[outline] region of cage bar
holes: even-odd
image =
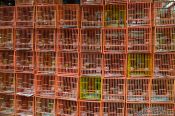
[[[138,53],[136,54],[128,54],[128,77],[151,77],[152,73],[151,75],[152,67],[152,58],[151,54]]]
[[[60,29],[58,30],[57,41],[57,51],[66,52],[66,51],[68,52],[72,51],[70,52],[78,52],[79,50],[79,37],[80,33],[78,28],[73,28],[75,29],[69,28],[65,29]]]
[[[83,52],[102,52],[102,30],[100,29],[82,29],[81,32],[81,38],[80,43],[81,41],[81,47],[80,51]]]
[[[12,6],[6,6],[2,7],[1,5],[0,10],[0,28],[11,27],[15,26],[14,25],[15,19],[15,8]]]
[[[140,3],[142,2],[138,3],[140,2],[132,2],[128,3],[128,19],[127,17],[128,21],[128,26],[151,26],[151,4],[150,2],[146,2]]]
[[[78,75],[60,75],[56,77],[56,94],[57,98],[61,99],[70,100],[78,100],[78,96],[77,92],[78,94],[78,88],[79,86],[78,77],[79,79]]]
[[[155,38],[155,52],[174,52],[175,50],[175,27],[171,26],[173,27],[169,27],[168,26],[164,27],[156,27]]]
[[[101,77],[95,76],[82,76],[80,79],[80,99],[93,100],[100,100],[101,98]]]
[[[35,90],[34,85],[34,74],[30,73],[16,73],[16,95],[20,96],[31,97],[34,95],[34,88]]]
[[[35,18],[34,20],[35,16],[34,18],[35,14],[35,7],[33,6],[29,5],[27,6],[17,6],[16,9],[16,27],[34,27],[34,22]]]
[[[105,5],[110,4],[125,3],[129,2],[127,1],[129,0],[104,0],[105,4]]]
[[[3,116],[15,116],[15,107],[14,96],[12,95],[0,94],[0,115]]]
[[[105,102],[109,101],[112,102],[110,101],[115,102],[125,102],[125,81],[124,79],[120,79],[111,78],[107,79],[103,79],[103,83],[102,88],[103,88],[102,93],[102,98]],[[108,110],[108,108],[106,109],[105,107],[109,107],[108,106],[108,103],[103,103],[106,104],[104,107],[104,109],[108,111],[104,111],[105,112],[109,111]],[[122,112],[124,113],[123,110]],[[113,115],[115,114],[110,114]],[[110,105],[109,106],[110,108]]]
[[[81,5],[103,5],[103,0],[79,0],[81,1]]]
[[[125,72],[126,66],[126,55],[124,54],[104,54],[104,60],[103,58],[104,64],[104,69],[103,67],[104,73],[104,77],[106,78],[111,77],[122,78],[126,76],[126,70]]]
[[[146,2],[152,2],[156,0],[128,0],[128,2],[140,2],[138,3],[143,2],[143,3]],[[163,0],[161,0],[161,1],[162,1]]]
[[[9,50],[13,49],[13,41],[14,43],[13,36],[13,29],[11,28],[0,28],[0,50]]]
[[[81,55],[80,60],[81,58],[80,65],[80,71],[81,75],[98,76],[101,76],[102,74],[102,62],[103,62],[102,58],[102,54],[98,53],[81,53]]]
[[[127,17],[126,13],[127,9],[126,10],[127,6],[126,4],[117,3],[115,4],[111,4],[105,5],[104,11],[105,15],[104,17],[105,17],[104,23],[105,27],[125,27],[126,25],[126,15]]]
[[[119,28],[115,29],[110,28],[109,30],[109,28],[105,28],[104,30],[103,28],[103,52],[106,53],[126,53],[126,49],[127,45],[126,47],[127,43],[125,42],[127,42],[126,35],[126,29]]]
[[[36,8],[36,27],[40,28],[42,27],[47,28],[56,27],[56,5],[37,5]]]
[[[64,100],[59,100],[61,99],[57,100],[57,115],[55,116],[78,116],[78,103],[76,101]]]
[[[36,113],[35,111],[35,116],[55,116],[55,100],[53,99],[41,98],[37,97],[35,100],[35,109]]]
[[[103,27],[103,6],[98,6],[94,7],[92,4],[92,6],[86,5],[88,6],[83,6],[81,10],[82,10],[81,15],[81,27],[84,28],[99,28]]]
[[[80,11],[80,5],[76,4],[65,4],[63,5],[59,5],[58,8],[57,19],[58,27],[63,28],[77,28],[79,27]]]
[[[15,4],[18,6],[25,5],[33,5],[35,0],[15,0]]]
[[[81,101],[80,104],[79,108],[80,106],[80,116],[100,116],[100,102],[94,102],[88,101],[90,102],[86,101]]]
[[[148,103],[149,101],[149,95],[150,91],[149,90],[150,83],[149,79],[128,79],[127,82],[127,87],[126,85],[127,89],[127,97],[126,95],[127,99],[127,102],[135,102],[144,103]]]
[[[151,91],[152,89],[151,98],[151,102],[155,102],[155,103],[159,102],[160,103],[162,102],[169,103],[167,102],[174,103],[174,96],[175,98],[174,89],[174,80],[172,79],[153,79],[152,82]]]
[[[42,5],[55,4],[60,4],[63,3],[61,2],[65,0],[36,0],[35,1],[37,5]]]
[[[48,98],[53,98],[55,95],[55,77],[56,76],[47,74],[45,75],[36,75],[36,89],[35,87],[36,91],[35,93],[36,95],[37,96],[45,97]]]
[[[120,103],[108,102],[103,102],[102,105],[103,109],[102,107],[103,112],[102,110],[103,114],[103,116],[126,116],[124,115],[125,113],[125,107],[124,103],[118,102]]]
[[[14,73],[9,73],[11,72],[8,73],[0,72],[0,93],[10,94],[14,94],[15,92],[15,77]]]
[[[16,99],[16,116],[33,116],[34,114],[34,98],[32,97],[21,96],[17,96]]]

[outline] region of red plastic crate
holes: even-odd
[[[45,116],[43,115],[47,116],[45,115],[54,116],[55,116],[55,100],[53,99],[41,98],[37,97],[36,99],[35,97],[35,116]]]
[[[35,8],[36,7],[32,6],[28,5],[30,6],[17,6],[16,9],[16,27],[34,27],[34,23],[35,13]]]
[[[88,6],[83,6],[81,10],[82,10],[81,15],[81,27],[84,28],[99,28],[103,27],[103,6],[98,6],[94,7],[92,4],[92,6],[86,5]]]
[[[31,28],[16,28],[15,39],[15,44],[14,42],[15,46],[15,49],[18,50],[32,50],[33,52],[34,48],[34,30]]]
[[[152,90],[151,95],[151,102],[154,103],[174,103],[174,96],[175,98],[174,89],[174,79],[170,79],[164,78],[166,79],[153,79],[152,81],[151,92]]]
[[[103,5],[103,0],[79,0],[81,1],[81,5]]]
[[[154,55],[154,78],[164,78],[168,77],[173,78],[175,77],[175,54],[173,53],[158,53]]]
[[[15,93],[15,77],[14,73],[9,73],[11,72],[8,73],[0,72],[0,93],[11,94]]]
[[[144,103],[148,103],[149,101],[149,95],[150,91],[149,89],[150,83],[149,79],[128,79],[127,82],[126,87],[127,93],[127,97],[126,95],[127,99],[127,102],[135,102]]]
[[[13,41],[14,43],[13,36],[13,29],[11,28],[0,28],[0,50],[8,50],[13,49]]]
[[[103,111],[103,116],[126,116],[124,115],[125,113],[125,104],[120,102],[119,103],[115,102],[117,103],[111,102],[103,102],[102,105],[103,109],[102,113]]]
[[[73,52],[74,51],[78,52],[79,50],[79,33],[80,33],[78,28],[72,29],[73,28],[69,28],[65,29],[60,29],[58,30],[57,39],[57,51],[61,52],[64,51],[69,52],[69,51]]]
[[[110,29],[107,28],[103,29],[103,52],[106,53],[126,53],[127,46],[125,45],[127,45],[126,41],[127,43],[126,36],[126,29],[119,29],[121,28],[114,29]]]
[[[142,3],[140,2],[141,3],[137,2],[132,2],[128,4],[128,16],[127,21],[128,19],[128,26],[151,26],[151,3],[149,2]]]
[[[102,62],[103,62],[102,58],[102,54],[98,53],[82,53],[80,57],[80,69],[81,73],[80,71],[81,76],[101,76],[102,74]]]
[[[36,96],[39,96],[49,98],[53,98],[55,95],[55,77],[56,76],[47,74],[45,75],[36,75],[36,87],[35,85],[36,89],[35,87],[36,91],[35,92]]]
[[[106,102],[108,101],[113,102],[111,101],[116,102],[125,102],[125,81],[124,79],[120,79],[111,78],[107,79],[103,79],[103,85],[102,83],[103,88],[102,93],[102,99]]]
[[[127,0],[104,0],[105,2],[105,4],[110,4],[123,3],[127,3],[129,1]]]
[[[37,73],[43,73],[50,74],[55,73],[56,67],[56,60],[55,56],[56,58],[56,53],[54,52],[37,52],[36,55],[36,69]]]
[[[13,99],[15,99],[13,95],[0,94],[0,115],[3,116],[15,116],[15,100]]]
[[[57,98],[61,99],[70,100],[77,100],[78,98],[78,90],[79,84],[78,86],[79,81],[78,83],[78,77],[79,79],[78,75],[58,75],[56,78],[56,94]]]
[[[169,27],[168,26],[164,27],[156,27],[155,32],[155,52],[174,52],[175,50],[175,27],[171,26],[173,27]]]
[[[15,26],[14,25],[15,19],[15,8],[12,6],[6,6],[4,7],[0,7],[0,28],[11,27]]]
[[[58,6],[57,19],[58,27],[63,28],[77,28],[79,27],[80,11],[80,5],[76,4],[63,4],[65,5],[60,5]]]
[[[35,60],[34,53],[30,51],[25,51],[21,50],[23,51],[19,50],[21,51],[16,51],[15,54],[15,71],[18,72],[34,72],[34,65],[35,61],[33,60]]]
[[[105,78],[112,77],[118,78],[122,78],[126,76],[126,70],[125,72],[126,66],[126,55],[124,54],[104,54],[104,61],[103,59],[104,63],[104,66],[103,71],[104,69],[104,74]]]
[[[15,4],[18,6],[23,5],[33,5],[35,1],[36,0],[15,0]]]
[[[76,74],[80,73],[78,71],[79,67],[78,69],[79,65],[79,57],[77,52],[59,52],[57,55],[57,61],[58,71],[57,69],[58,74]]]
[[[80,43],[81,47],[80,51],[83,52],[102,52],[102,30],[100,29],[82,29],[81,32],[81,38]]]
[[[34,98],[32,97],[18,96],[16,98],[16,116],[31,116],[29,115],[33,116],[34,114]]]
[[[57,115],[55,116],[78,116],[78,103],[76,101],[62,100],[58,99],[60,100],[57,100]]]
[[[101,106],[100,102],[92,101],[80,101],[79,106],[79,113],[80,111],[79,115],[82,116],[100,116],[101,112],[100,114],[100,104]]]
[[[34,74],[30,73],[16,73],[16,95],[22,96],[31,97],[34,95],[34,88],[35,90],[34,85]]]
[[[0,71],[5,71],[6,72],[15,70],[14,69],[14,52],[10,50],[11,51],[4,50],[2,51],[0,51]]]
[[[128,52],[131,53],[135,53],[133,52],[137,53],[141,52],[141,53],[145,52],[143,53],[151,53],[152,51],[152,34],[151,30],[152,32],[151,28],[147,27],[143,28],[139,28],[139,27],[137,28],[129,28],[128,31]]]
[[[37,6],[36,7],[36,24],[35,26],[39,28],[43,27],[46,28],[56,27],[56,5],[39,5]]]

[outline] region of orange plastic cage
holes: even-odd
[[[23,5],[33,5],[35,1],[36,0],[15,0],[15,4],[18,6]]]
[[[79,0],[81,1],[81,5],[103,5],[103,0]]]

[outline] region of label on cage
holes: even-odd
[[[101,71],[101,67],[97,67],[96,70],[97,73],[100,73]]]

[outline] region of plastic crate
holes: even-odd
[[[34,98],[32,97],[18,96],[16,98],[16,116],[30,116],[34,115]]]
[[[126,55],[124,54],[104,54],[104,60],[103,58],[104,64],[104,69],[103,67],[104,73],[104,77],[106,78],[113,77],[118,78],[122,78],[126,76],[126,70],[125,72],[126,66],[126,62],[127,64],[126,59]]]
[[[15,0],[15,4],[18,6],[23,5],[33,5],[35,1],[36,0]]]
[[[14,73],[8,73],[0,72],[0,93],[10,94],[14,94],[15,92],[15,77]]]
[[[110,4],[123,3],[127,3],[129,1],[127,0],[104,0],[105,4],[106,6],[106,4]]]
[[[36,25],[34,25],[38,28],[42,28],[41,27],[47,28],[56,27],[56,5],[37,5],[36,8]]]
[[[103,27],[103,6],[98,6],[94,7],[92,4],[92,6],[86,5],[88,6],[83,6],[81,10],[81,27],[84,28],[99,28]]]
[[[80,111],[79,115],[82,116],[100,116],[101,112],[100,114],[100,104],[101,106],[100,102],[96,102],[92,101],[94,102],[90,101],[89,102],[87,101],[80,101],[79,105],[80,103],[79,109],[80,109],[79,113]]]
[[[59,52],[57,55],[57,62],[58,68],[57,73],[60,74],[78,74],[79,72],[79,59],[78,59],[79,57],[77,52]]]
[[[131,53],[151,53],[152,51],[152,34],[151,30],[152,32],[151,28],[147,27],[143,28],[139,28],[140,27],[136,28],[129,28],[128,31],[128,52]]]
[[[128,26],[151,26],[151,3],[149,2],[142,3],[140,2],[141,3],[137,2],[132,2],[128,4],[128,19],[127,17],[128,21]]]
[[[82,76],[80,79],[80,99],[91,100],[100,100],[101,98],[101,77],[95,76]]]
[[[124,29],[116,28],[118,29],[106,28],[104,29],[103,30],[103,52],[106,53],[126,53],[127,45],[126,47],[127,43],[126,34],[126,29]]]
[[[16,73],[16,95],[20,96],[31,97],[34,95],[34,88],[35,90],[34,85],[34,74],[30,73]]]
[[[136,54],[128,54],[128,78],[141,77],[141,78],[146,77],[151,77],[152,75],[152,58],[151,54],[138,53]]]
[[[0,28],[0,50],[8,50],[13,49],[13,40],[14,42],[13,37],[13,29],[11,28]]]
[[[153,79],[152,82],[151,91],[152,89],[151,96],[151,102],[154,103],[154,102],[157,103],[165,102],[166,103],[171,102],[169,103],[174,103],[174,96],[175,98],[174,89],[174,80],[172,79]]]
[[[80,5],[76,4],[66,4],[62,5],[59,5],[58,8],[58,12],[57,19],[58,27],[63,28],[77,28],[79,27],[80,11]]]
[[[49,98],[53,98],[55,95],[55,77],[56,76],[52,75],[46,74],[48,75],[36,75],[36,82],[35,91],[36,89],[35,93],[37,97],[38,96]]]
[[[79,84],[78,79],[79,81],[78,77],[79,79],[78,75],[58,75],[56,78],[56,97],[60,99],[71,100],[78,100],[78,96],[77,92],[78,94],[78,89],[79,85],[78,82]]]
[[[175,7],[175,1],[171,0],[160,0],[162,1],[158,0],[160,1],[155,1],[153,5],[154,11],[153,10],[154,14],[154,24],[157,26],[165,25],[163,26],[171,25],[175,25],[175,15],[174,11]]]
[[[22,73],[27,72],[34,72],[34,64],[35,66],[34,62],[35,63],[34,59],[35,61],[34,53],[30,51],[26,51],[22,50],[23,51],[19,50],[21,51],[16,51],[15,54],[15,71],[18,72],[24,72]]]
[[[173,78],[175,77],[175,54],[173,53],[158,53],[154,55],[154,78],[164,78],[168,77]]]
[[[55,116],[55,100],[53,99],[41,98],[37,97],[36,99],[35,97],[35,116]]]
[[[127,9],[125,8],[127,8],[127,4],[115,3],[117,4],[113,4],[105,5],[104,12],[105,16],[103,17],[105,17],[104,22],[105,27],[125,27],[126,25],[126,15],[127,17],[126,13]]]
[[[119,103],[115,102],[117,103],[113,102],[103,102],[102,104],[103,110],[102,108],[103,112],[102,110],[103,114],[103,116],[126,116],[124,115],[125,113],[125,104],[120,102]]]
[[[62,100],[58,99],[57,102],[57,116],[78,116],[78,103],[75,101],[66,100]]]
[[[2,50],[4,51],[0,51],[0,71],[4,71],[7,72],[15,70],[14,69],[14,58],[13,60],[14,56],[14,52],[10,50]]]
[[[79,0],[81,1],[81,5],[103,5],[103,0]]]
[[[100,29],[82,29],[81,32],[81,38],[80,36],[81,40],[80,41],[81,47],[80,51],[83,52],[102,52],[102,30]]]
[[[15,116],[15,103],[14,96],[12,95],[0,94],[0,115],[3,116]]]
[[[41,29],[36,29],[35,36],[35,43],[36,41],[35,46],[35,50],[38,51],[54,51],[56,50],[55,46],[56,40],[56,30],[52,28],[41,28],[43,29],[39,28]]]
[[[150,116],[149,113],[149,104],[143,103],[127,103],[126,106],[126,116]]]
[[[169,27],[168,26],[164,27],[156,27],[155,32],[155,52],[174,52],[175,50],[175,27],[171,26],[173,27]]]
[[[34,23],[35,13],[35,8],[36,7],[32,6],[28,5],[30,6],[17,6],[16,9],[16,27],[34,27]]]
[[[78,28],[73,28],[75,29],[69,28],[65,29],[60,29],[58,30],[57,41],[57,51],[62,52],[68,52],[72,51],[70,52],[76,52],[74,51],[78,52],[79,50],[79,37],[80,33]]]
[[[149,101],[149,93],[150,93],[149,89],[150,83],[149,79],[128,79],[127,82],[127,87],[126,85],[127,89],[126,87],[127,91],[127,97],[126,95],[127,99],[127,102],[135,102],[144,103],[148,103]]]
[[[0,28],[10,27],[10,28],[14,26],[15,18],[15,8],[12,6],[3,6],[5,7],[0,7]]]
[[[34,48],[34,30],[31,28],[16,28],[15,33],[16,31],[15,36],[15,44],[14,42],[15,46],[15,50],[32,50],[33,52]]]
[[[102,58],[102,54],[98,53],[81,53],[80,60],[80,74],[82,75],[97,76],[101,76],[102,74],[102,62],[103,62]]]
[[[113,102],[111,101],[116,102],[125,102],[125,80],[123,79],[119,79],[112,78],[108,79],[103,79],[103,83],[102,88],[103,88],[102,93],[102,98],[104,101],[108,101]],[[105,109],[105,106],[104,107]]]

